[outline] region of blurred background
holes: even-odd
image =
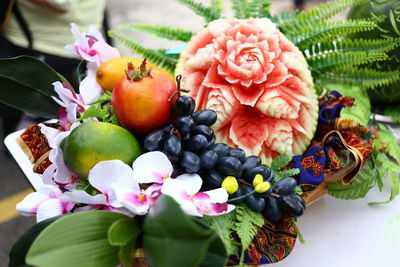
[[[32,191],[30,184],[13,159],[7,152],[1,141],[0,149],[0,228],[0,267],[8,265],[8,254],[12,246],[21,235],[35,223],[34,217],[24,217],[19,215],[15,210],[15,204],[22,200],[25,195]],[[107,3],[107,9],[110,29],[117,29],[117,25],[139,22],[155,24],[162,24],[179,27],[195,31],[199,30],[203,27],[204,23],[202,19],[187,8],[172,0],[123,0],[113,1],[109,0]],[[143,46],[153,48],[171,48],[178,45],[178,42],[167,41],[159,39],[147,34],[128,31],[124,31],[118,30],[129,35],[140,41]],[[291,10],[295,8],[295,0],[273,0],[272,11],[273,14],[279,13],[286,10]],[[28,115],[23,115],[22,120],[18,122],[16,128],[21,129],[33,123],[33,118]],[[321,0],[304,0],[303,6],[298,3],[299,8],[308,9],[314,5],[327,1]],[[120,44],[116,43],[115,45],[121,52],[122,56],[133,55],[130,51]],[[2,115],[0,118],[0,139],[3,140],[6,134],[4,131],[5,123]],[[20,1],[43,2],[45,0],[21,0]],[[228,10],[230,0],[223,0]],[[208,0],[197,1],[208,4]]]

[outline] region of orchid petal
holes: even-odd
[[[20,202],[16,205],[16,210],[20,212],[21,214],[25,216],[29,216],[35,214],[36,214],[37,210],[41,203],[42,203],[48,199],[48,196],[45,195],[39,192],[33,192],[28,195]]]
[[[183,174],[179,176],[174,179],[180,182],[181,182],[181,186],[183,187],[185,192],[190,196],[195,194],[200,191],[201,187],[203,182],[200,176],[196,174]]]
[[[79,91],[81,95],[81,96],[86,104],[90,104],[98,99],[103,91],[101,87],[97,82],[96,79],[96,75],[95,71],[91,71],[89,68],[88,71],[87,75],[81,82],[79,87]],[[88,62],[88,67],[94,63]]]
[[[163,152],[155,151],[154,152],[150,152],[143,154],[136,159],[133,163],[132,167],[134,171],[134,176],[136,180],[140,183],[162,183],[166,179],[170,177],[173,171],[173,168],[171,163]]]
[[[101,205],[105,205],[107,204],[107,200],[106,196],[102,194],[98,194],[93,196],[82,190],[73,190],[75,191],[66,192],[62,195],[61,199],[65,201],[69,201],[75,203],[90,204],[94,205],[96,204]]]
[[[228,193],[225,188],[220,188],[216,189],[204,192],[206,194],[210,196],[210,201],[214,203],[226,203],[228,199],[229,196]]]
[[[36,216],[37,222],[38,222],[42,221],[46,219],[60,215],[64,213],[63,211],[63,207],[62,202],[58,199],[49,199],[45,201],[38,207],[37,212],[37,218]]]

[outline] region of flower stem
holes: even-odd
[[[230,203],[244,199],[251,195],[253,195],[255,192],[256,194],[256,190],[254,190],[244,195],[231,199],[228,200],[227,203]]]

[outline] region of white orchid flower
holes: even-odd
[[[42,185],[37,192],[31,193],[24,198],[21,202],[17,204],[16,208],[21,214],[25,216],[36,215],[37,222],[56,216],[63,214],[69,213],[72,209],[74,207],[74,203],[61,199],[62,193],[58,187],[54,185]]]
[[[77,25],[75,24],[71,24],[71,31],[75,38],[75,43],[70,45],[65,46],[65,49],[87,61],[87,75],[80,85],[79,90],[82,97],[87,105],[98,99],[102,92],[102,89],[96,80],[96,73],[97,69],[102,63],[111,59],[120,57],[119,51],[115,48],[107,44],[98,30],[96,30],[94,26],[90,26],[87,34],[81,34]]]
[[[173,167],[171,163],[165,154],[161,152],[157,151],[152,151],[154,152],[149,152],[141,155],[134,161],[132,166],[134,173],[135,180],[136,180],[140,183],[155,183],[162,184],[166,179],[170,178],[173,172]]]
[[[220,188],[204,192],[199,192],[202,185],[202,180],[200,176],[196,174],[183,174],[174,179],[167,179],[162,186],[161,193],[170,196],[179,203],[181,207],[187,215],[197,216],[210,215],[208,216],[219,215],[230,212],[234,209],[234,206],[226,203],[228,199],[228,193],[224,188]]]

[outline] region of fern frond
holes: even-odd
[[[321,86],[332,84],[340,84],[344,86],[358,86],[365,89],[388,85],[400,80],[400,71],[378,71],[374,69],[362,68],[341,68],[333,72],[325,72],[320,74],[315,78],[315,82]]]
[[[295,19],[300,13],[300,11],[299,10],[295,10],[293,11],[284,11],[277,15],[272,16],[271,20],[279,27],[281,31],[283,31],[280,27],[280,25],[282,25]]]
[[[186,6],[196,13],[204,18],[206,22],[210,22],[214,20],[218,19],[221,17],[221,13],[214,9],[206,6],[193,0],[175,0],[178,2]]]
[[[221,0],[211,0],[210,5],[210,7],[213,11],[219,13],[217,14],[222,14],[223,12],[223,1]]]
[[[148,60],[148,62],[152,63],[161,67],[165,69],[171,73],[175,73],[174,72],[176,65],[176,60],[172,59],[158,50],[153,49],[145,48],[140,45],[138,41],[132,38],[124,36],[114,31],[109,31],[108,33],[110,37],[120,42],[130,49],[134,52],[141,55]]]
[[[377,27],[377,23],[375,19],[359,19],[357,20],[335,21],[327,23],[323,22],[318,23],[309,26],[303,27],[297,31],[286,34],[287,37],[297,46],[301,49],[305,49],[313,43],[320,42],[328,40],[337,39],[342,36],[352,33],[371,30]]]
[[[269,0],[252,0],[248,5],[248,11],[249,17],[258,18],[265,18],[263,17],[271,18],[272,16],[269,10],[270,4],[271,6],[271,1]]]
[[[340,182],[328,183],[328,193],[332,196],[336,198],[343,199],[356,199],[365,197],[368,192],[373,186],[379,174],[378,170],[374,167],[373,160],[371,159],[367,161],[366,165],[360,172],[352,181],[349,185],[344,185]]]
[[[367,0],[343,0],[319,5],[307,11],[303,11],[298,14],[299,15],[290,20],[286,20],[283,24],[278,24],[282,31],[286,33],[294,29],[298,29],[299,27],[307,25],[311,25],[322,20],[326,20],[346,9],[352,7],[360,5],[369,1]]]
[[[141,23],[137,23],[133,24],[127,24],[118,26],[118,28],[131,30],[135,31],[146,32],[154,35],[158,37],[170,40],[175,40],[187,42],[190,41],[191,38],[194,33],[190,31],[178,28],[168,27],[170,26],[158,25],[153,25]]]
[[[312,70],[316,72],[316,74],[328,71],[337,69],[341,67],[352,65],[359,65],[375,61],[381,61],[386,59],[389,57],[385,53],[373,52],[361,52],[345,52],[347,53],[339,52],[335,52],[324,54],[307,59],[307,63],[308,62]]]
[[[332,52],[355,52],[359,51],[378,52],[387,52],[392,50],[397,47],[400,47],[400,38],[389,38],[387,39],[340,39],[332,41],[327,42],[323,42],[312,44],[309,48],[304,51],[306,58],[310,58]]]
[[[234,14],[234,17],[238,19],[244,19],[249,18],[248,7],[249,4],[247,0],[231,0],[231,7]]]

